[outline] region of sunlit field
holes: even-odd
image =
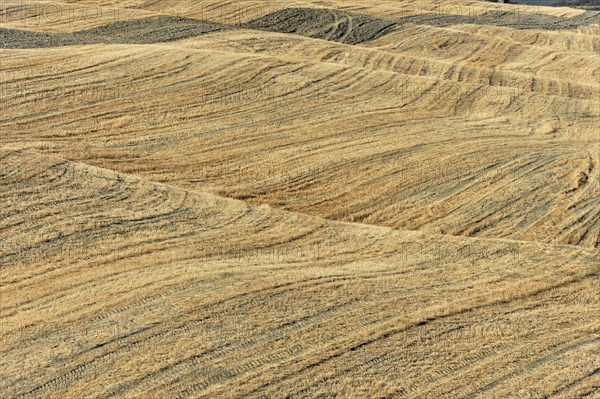
[[[472,1],[203,1],[81,0],[75,1],[4,1],[0,7],[0,398],[600,398],[600,12],[586,9]]]

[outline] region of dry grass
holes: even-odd
[[[151,44],[100,44],[31,49],[0,49],[0,396],[4,398],[282,398],[286,397],[405,398],[597,398],[600,391],[600,113],[599,26],[590,25],[564,31],[528,30],[477,24],[441,26],[409,24],[370,42],[353,45],[289,34],[242,29],[215,32],[174,42]],[[120,20],[172,14],[230,24],[247,21],[286,7],[330,7],[390,19],[435,11],[440,2],[268,2],[263,2],[117,1],[90,1],[52,3],[76,10],[102,9],[101,18],[49,19],[39,2],[27,1],[28,12],[15,9],[2,15],[0,27],[46,32],[74,32],[115,22],[110,13],[120,9]],[[581,10],[536,7],[528,12],[572,18]],[[468,2],[475,15],[493,8],[512,10],[510,5]],[[444,1],[445,13],[466,15],[464,2]]]
[[[3,150],[1,157],[5,172],[3,199],[2,230],[5,235],[2,296],[3,336],[2,390],[5,397],[78,397],[80,391],[91,397],[187,397],[310,396],[327,395],[374,397],[401,395],[413,397],[463,396],[471,393],[493,398],[518,389],[540,389],[545,392],[592,389],[600,350],[597,250],[495,240],[468,240],[334,222],[188,191],[21,150]],[[565,384],[581,379],[572,389]]]
[[[392,49],[387,38],[361,47],[272,33],[243,31],[217,33],[176,43],[137,46],[103,45],[35,50],[8,50],[3,79],[6,92],[2,118],[4,144],[35,149],[82,162],[180,186],[334,219],[446,234],[535,240],[597,247],[600,242],[600,202],[598,138],[599,118],[597,70],[591,48],[569,60],[567,49],[560,55],[516,43],[510,46],[490,36],[475,43],[465,34],[467,46],[506,47],[505,54],[514,54],[518,67],[500,64],[505,55],[479,60],[485,55],[449,62],[431,55],[419,56],[400,39]],[[537,58],[555,58],[559,68],[538,64]],[[414,37],[414,44],[433,36],[429,34]]]

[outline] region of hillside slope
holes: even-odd
[[[600,384],[600,13],[565,8],[508,5],[473,0],[231,1],[209,0],[19,0],[0,3],[0,398],[355,398],[597,398]]]
[[[599,116],[597,72],[591,52],[572,58],[553,56],[565,69],[578,67],[577,80],[542,72],[554,67],[524,66],[499,70],[471,60],[447,61],[394,50],[353,46],[276,33],[232,31],[166,44],[144,45],[100,45],[29,50],[3,50],[7,56],[1,76],[5,96],[0,123],[4,132],[1,143],[37,150],[166,183],[334,219],[456,235],[475,235],[596,246],[600,244]],[[524,71],[535,67],[542,70],[539,77]],[[518,44],[506,50],[517,55]],[[536,50],[540,56],[549,52],[544,48]]]
[[[21,150],[5,148],[0,153],[2,165],[1,230],[3,235],[1,280],[3,327],[1,396],[17,398],[114,397],[316,397],[320,395],[375,397],[455,397],[469,395],[499,397],[511,392],[549,392],[560,398],[592,392],[597,381],[600,339],[597,315],[600,310],[598,250],[521,242],[454,238],[329,221],[188,191]]]

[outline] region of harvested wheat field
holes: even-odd
[[[600,11],[453,0],[319,1],[115,0],[27,1],[0,2],[0,398],[600,398]]]

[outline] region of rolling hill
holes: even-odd
[[[8,398],[330,398],[596,398],[600,391],[600,38],[599,12],[569,8],[513,5],[473,1],[242,1],[86,1],[4,1],[0,8],[0,396]]]

